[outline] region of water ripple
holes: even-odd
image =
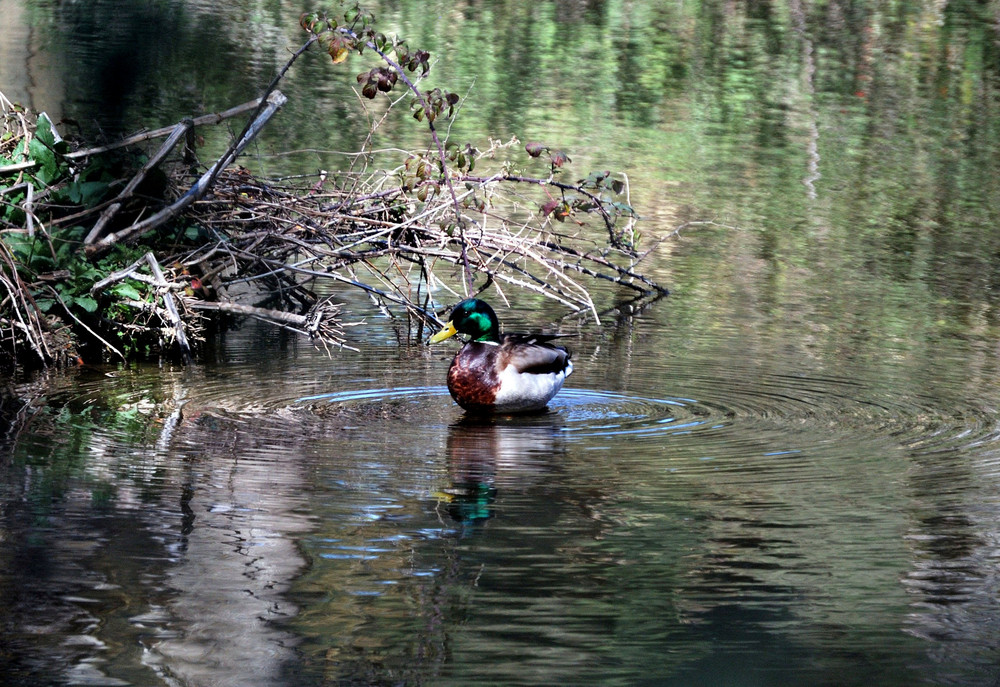
[[[972,403],[943,405],[933,399],[866,395],[863,385],[844,379],[775,376],[759,378],[752,384],[736,382],[721,383],[700,399],[678,396],[653,397],[579,388],[564,389],[543,415],[558,418],[561,430],[572,438],[643,436],[656,437],[701,432],[716,433],[738,445],[740,433],[752,425],[758,433],[767,429],[796,433],[820,429],[832,437],[840,433],[859,433],[892,439],[905,449],[924,453],[995,444],[1000,437],[1000,426],[991,409],[975,407]],[[411,413],[434,414],[446,417],[448,412],[457,413],[444,386],[414,386],[406,387],[358,389],[295,398],[294,403],[318,407],[331,403],[344,410],[363,404],[391,404],[402,416]],[[797,449],[778,445],[765,453],[773,456],[794,453]],[[523,416],[526,423],[533,416]]]
[[[697,443],[698,458],[708,469],[719,470],[718,457],[764,456],[778,473],[794,467],[804,452],[834,454],[836,446],[853,445],[856,453],[891,448],[917,457],[972,452],[979,476],[1000,475],[1000,426],[995,408],[985,399],[945,397],[937,393],[889,393],[874,383],[831,376],[759,373],[740,369],[727,376],[696,367],[677,370],[670,380],[670,394],[654,395],[575,387],[563,389],[544,414],[505,418],[508,425],[550,426],[568,443],[589,451],[615,450],[621,440],[661,449],[689,436]],[[321,389],[324,381],[282,377],[282,383],[254,389],[241,374],[139,370],[99,370],[55,379],[47,388],[45,411],[57,437],[56,425],[120,438],[127,443],[139,437],[167,450],[180,424],[246,423],[245,432],[272,434],[274,445],[256,447],[255,452],[281,453],[290,427],[296,436],[308,436],[301,423],[316,420],[362,431],[373,422],[400,424],[415,432],[433,432],[464,417],[443,385],[365,385],[363,379],[324,380],[342,386],[339,391],[301,395],[303,390]],[[26,405],[23,413],[35,415],[36,434],[41,434],[36,410]]]

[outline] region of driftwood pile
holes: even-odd
[[[599,172],[568,182],[568,155],[538,142],[490,141],[485,151],[450,141],[436,126],[453,117],[460,97],[440,88],[425,90],[420,85],[430,68],[430,55],[376,29],[374,14],[356,5],[330,13],[305,13],[299,22],[308,36],[271,81],[258,100],[99,148],[73,150],[42,114],[36,120],[0,96],[0,287],[7,292],[0,303],[0,361],[23,361],[25,348],[43,365],[74,358],[77,339],[98,342],[97,350],[124,358],[152,349],[190,359],[204,319],[214,312],[259,318],[306,335],[323,347],[346,345],[339,306],[332,301],[346,288],[364,291],[379,311],[408,323],[406,337],[417,340],[438,323],[435,312],[489,287],[503,300],[508,290],[526,290],[557,301],[573,312],[600,319],[591,286],[609,283],[632,299],[656,298],[667,290],[638,272],[637,233],[625,176]],[[265,179],[232,165],[287,100],[277,87],[295,61],[316,44],[339,66],[352,54],[377,56],[377,66],[357,74],[361,98],[384,98],[389,109],[408,98],[410,113],[430,135],[429,149],[377,161],[369,149],[360,150],[343,170],[308,177]],[[248,113],[248,123],[214,164],[200,169],[194,154],[195,127]],[[91,178],[103,154],[166,137],[137,173],[121,171],[121,182]],[[172,181],[158,202],[139,191],[150,176]],[[543,167],[549,161],[545,176],[528,177],[517,169]],[[390,95],[398,83],[405,95]]]
[[[231,291],[234,286],[253,284],[295,306],[308,307],[318,292],[330,292],[337,284],[366,291],[379,308],[390,315],[402,311],[417,321],[437,326],[434,310],[468,295],[471,282],[495,287],[502,294],[507,287],[532,291],[564,304],[570,310],[599,316],[587,282],[595,279],[619,285],[637,297],[661,295],[667,291],[633,269],[637,256],[609,247],[600,230],[573,222],[557,223],[540,217],[539,202],[523,195],[520,185],[537,186],[547,182],[501,175],[489,177],[457,176],[452,181],[460,191],[455,199],[442,192],[427,198],[419,182],[414,188],[400,182],[399,173],[339,173],[335,181],[326,176],[280,181],[264,181],[242,170],[228,170],[217,177],[212,197],[195,203],[189,214],[211,238],[178,261],[217,295]]]
[[[635,270],[641,257],[630,240],[636,219],[627,204],[608,196],[627,193],[627,185],[605,174],[571,183],[558,179],[556,157],[548,178],[532,178],[513,173],[507,158],[522,151],[516,141],[492,142],[488,151],[450,148],[452,165],[435,151],[409,153],[392,167],[370,171],[364,154],[346,171],[280,179],[262,179],[232,163],[286,100],[276,89],[264,99],[99,148],[63,153],[62,158],[75,166],[110,149],[166,136],[166,142],[115,196],[69,217],[89,227],[75,254],[94,263],[114,250],[140,242],[150,249],[138,259],[94,280],[88,291],[96,303],[122,284],[141,285],[141,298],[118,295],[115,304],[133,310],[131,319],[81,318],[67,302],[62,309],[72,322],[64,324],[42,314],[35,301],[46,279],[70,278],[66,271],[29,275],[0,240],[0,282],[7,292],[0,308],[4,347],[29,346],[44,363],[60,360],[52,346],[69,346],[56,334],[84,330],[108,351],[125,358],[109,334],[156,332],[163,350],[172,350],[188,361],[207,312],[254,317],[303,334],[325,348],[345,345],[340,309],[331,297],[345,288],[361,289],[381,312],[408,322],[408,335],[417,340],[438,323],[434,312],[489,286],[503,298],[507,289],[525,289],[559,302],[572,311],[600,317],[588,283],[612,283],[639,299],[664,295],[667,290]],[[223,155],[200,176],[192,177],[191,138],[194,127],[253,110],[249,124]],[[173,200],[114,230],[117,215],[152,168],[172,164],[174,184],[184,190]],[[67,218],[53,217],[47,226],[32,206],[30,189],[26,204],[28,227],[4,227],[4,237],[54,233]],[[12,173],[31,174],[32,161],[0,167],[0,181]],[[178,242],[175,227],[182,216],[186,227],[198,226],[197,236]],[[164,162],[183,140],[183,159]],[[527,153],[537,158],[540,144],[528,144]],[[490,169],[496,172],[472,175],[472,168]]]

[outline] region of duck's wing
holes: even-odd
[[[502,336],[499,360],[501,370],[511,364],[519,373],[530,374],[543,374],[563,372],[569,364],[570,354],[564,347],[551,345],[550,341],[561,336],[538,334],[533,335],[513,334],[506,334]]]

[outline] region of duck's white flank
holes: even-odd
[[[567,361],[567,368],[561,372],[540,374],[520,373],[511,364],[499,373],[500,386],[494,402],[495,409],[499,411],[519,411],[541,409],[559,392],[565,380],[573,370],[572,361]]]

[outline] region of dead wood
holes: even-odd
[[[376,187],[385,180],[341,173],[336,188],[300,178],[293,182],[258,179],[244,170],[220,173],[212,198],[193,204],[189,215],[216,238],[177,259],[186,269],[212,279],[218,296],[247,285],[285,301],[312,302],[324,281],[361,289],[384,311],[391,314],[399,309],[426,323],[434,323],[437,308],[471,294],[464,288],[466,267],[503,294],[504,285],[535,292],[578,312],[589,312],[596,320],[598,311],[586,281],[600,280],[650,298],[664,295],[667,290],[636,270],[635,256],[596,240],[595,233],[583,219],[560,224],[539,214],[536,205],[519,195],[519,186],[550,187],[560,192],[572,184],[548,184],[546,180],[504,175],[477,177],[456,174],[452,181],[460,194],[430,192],[430,182],[390,189]],[[615,220],[606,209],[600,208],[601,222]],[[461,232],[454,216],[455,200],[460,210]]]
[[[173,328],[175,340],[186,364],[192,362],[191,348],[186,333],[186,326],[178,312],[174,298],[169,285],[156,258],[152,252],[147,252],[145,258],[162,298],[167,315],[168,320]]]
[[[104,233],[104,229],[121,208],[124,200],[128,199],[135,190],[153,168],[160,164],[173,149],[182,137],[186,135],[193,125],[191,120],[185,120],[175,126],[171,134],[157,152],[147,162],[131,180],[116,198],[112,204],[104,210],[96,223],[84,240],[84,244],[92,244]]]
[[[147,219],[87,244],[85,251],[88,256],[92,258],[102,255],[112,246],[120,242],[124,242],[139,236],[146,232],[161,226],[178,216],[186,209],[208,191],[217,175],[233,161],[257,135],[264,126],[288,99],[277,90],[268,95],[267,107],[263,107],[243,136],[231,145],[209,170],[183,195],[175,202]]]
[[[159,333],[161,343],[176,347],[185,361],[192,359],[191,342],[205,311],[250,317],[302,334],[329,352],[331,346],[346,348],[340,307],[321,295],[347,288],[362,290],[382,313],[394,318],[405,314],[411,336],[422,338],[425,325],[437,324],[436,312],[458,300],[491,288],[505,301],[507,287],[538,294],[600,321],[593,283],[610,284],[641,299],[659,298],[668,291],[637,269],[648,253],[637,254],[636,218],[628,204],[626,178],[598,172],[576,182],[564,179],[566,155],[552,151],[549,177],[537,178],[517,171],[508,154],[518,141],[492,142],[485,153],[440,138],[430,112],[446,101],[439,93],[432,102],[384,48],[340,26],[335,31],[376,52],[405,82],[427,122],[433,146],[394,161],[395,168],[368,174],[371,153],[361,150],[365,165],[314,177],[269,180],[230,166],[286,101],[276,86],[293,62],[320,38],[313,32],[268,86],[262,98],[215,115],[206,115],[106,146],[67,153],[65,143],[53,150],[61,166],[78,175],[76,160],[160,136],[170,137],[114,198],[72,213],[36,220],[35,212],[51,189],[26,183],[27,193],[15,201],[27,213],[26,225],[11,232],[41,235],[54,262],[58,256],[50,228],[100,212],[100,217],[82,241],[85,260],[76,253],[73,275],[91,269],[113,248],[128,245],[184,216],[186,226],[198,228],[197,235],[171,241],[162,233],[142,258],[80,289],[67,270],[34,271],[27,281],[62,305],[66,315],[117,355],[126,357],[93,328],[95,322],[127,332]],[[193,127],[249,111],[253,111],[244,130],[204,174],[192,180],[190,160],[172,170],[178,198],[145,219],[108,234],[109,225],[149,171],[160,165]],[[47,323],[22,278],[14,253],[5,252],[0,279],[16,316],[0,319],[13,340],[26,341],[43,361],[52,359]],[[0,175],[15,175],[0,196],[20,190],[33,162],[0,168]],[[107,303],[121,303],[131,319],[108,321]],[[530,143],[523,152],[536,159],[546,147]],[[473,168],[492,165],[493,174],[472,175]],[[74,315],[74,305],[98,316]],[[447,104],[459,98],[448,93]]]
[[[242,316],[248,316],[270,324],[276,325],[307,337],[321,345],[329,352],[329,345],[356,351],[357,349],[345,343],[343,337],[343,326],[355,326],[361,323],[343,323],[340,319],[341,306],[327,298],[317,302],[306,314],[298,314],[286,311],[259,307],[230,301],[205,301],[189,299],[188,306],[194,310],[222,312]]]

